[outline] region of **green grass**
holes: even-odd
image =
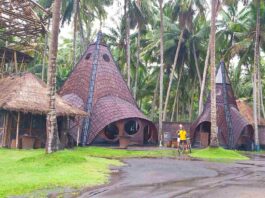
[[[97,147],[91,146],[92,147],[88,147],[80,148],[80,147],[76,149],[78,152],[85,153],[90,156],[95,157],[109,158],[113,159],[128,158],[159,158],[168,157],[168,158],[172,157],[176,157],[176,149],[171,150],[167,149],[159,149],[159,148],[152,150],[132,150],[114,149],[101,147]]]
[[[193,150],[193,151],[190,155],[191,157],[204,159],[216,161],[222,161],[226,162],[227,161],[244,160],[248,160],[249,158],[245,156],[240,154],[240,152],[233,150],[227,150],[223,148],[219,147],[220,148],[209,148],[209,147],[204,149],[198,150]]]
[[[120,166],[123,164],[118,159],[136,157],[176,157],[176,151],[172,150],[159,150],[161,149],[146,151],[135,151],[95,147],[86,147],[84,148],[78,148],[74,150],[63,150],[49,155],[45,154],[43,149],[37,150],[20,150],[0,149],[0,197],[5,197],[9,195],[16,195],[27,194],[37,190],[61,187],[79,188],[93,186],[103,184],[108,182],[108,178],[110,174],[109,165]]]

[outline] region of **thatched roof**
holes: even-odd
[[[103,128],[113,122],[129,118],[138,118],[147,121],[150,125],[155,126],[152,122],[148,120],[138,107],[129,89],[120,72],[118,67],[115,63],[111,53],[107,46],[101,43],[99,46],[98,62],[94,87],[93,99],[91,115],[91,126],[89,131],[88,144],[92,143]],[[83,109],[86,107],[91,85],[89,80],[90,80],[92,72],[93,58],[96,48],[95,43],[88,46],[86,51],[79,61],[59,92],[61,96],[72,104]]]
[[[253,111],[252,107],[249,105],[248,105],[246,101],[238,99],[239,100],[236,100],[237,105],[241,114],[250,124],[254,124]],[[265,125],[265,119],[261,117],[259,125],[260,124],[261,125]]]
[[[34,75],[30,73],[22,73],[24,74],[10,76],[2,79],[0,79],[0,109],[11,111],[18,111],[27,113],[40,114],[47,114],[49,110],[49,104],[48,89],[45,83],[39,79]],[[65,101],[59,96],[57,94],[56,99],[56,111],[58,116],[75,116],[80,115],[78,116],[83,116],[88,115],[83,111],[77,108],[72,106]]]

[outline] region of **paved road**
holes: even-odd
[[[256,160],[247,161],[235,163],[218,163],[199,161],[194,161],[170,159],[133,159],[125,160],[126,166],[121,168],[118,175],[114,176],[112,184],[108,186],[88,191],[79,196],[81,198],[91,197],[96,198],[147,198],[151,197],[164,198],[178,197],[185,198],[239,198],[251,198],[249,197],[261,198],[265,198],[265,158],[257,157]]]

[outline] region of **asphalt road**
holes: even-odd
[[[79,198],[93,197],[94,198],[147,198],[151,197],[164,198],[178,197],[185,198],[249,198],[265,198],[265,158],[257,156],[255,160],[245,161],[234,163],[218,163],[201,161],[197,161],[170,159],[129,159],[124,161],[127,165],[119,169],[117,173],[112,177],[112,182],[110,185],[96,189],[90,190],[80,195]]]

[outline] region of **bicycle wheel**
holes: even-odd
[[[182,155],[184,150],[183,144],[180,144],[178,148],[178,151],[179,155]]]

